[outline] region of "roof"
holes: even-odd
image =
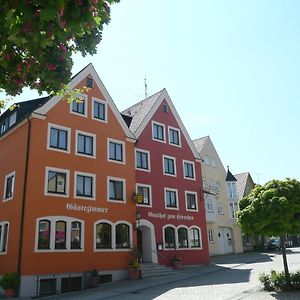
[[[207,140],[209,139],[209,136],[207,136],[193,140],[193,142],[198,152],[200,153]]]
[[[154,105],[159,98],[162,93],[165,89],[162,90],[143,100],[126,109],[121,113],[126,116],[131,117],[131,122],[129,128],[133,133],[135,133],[147,115],[151,110]]]
[[[242,173],[234,175],[237,181],[236,185],[238,197],[240,199],[247,195],[250,191],[249,190],[248,192],[249,186],[247,190],[247,182],[249,182],[250,180],[251,186],[250,188],[253,188],[254,186],[255,185],[249,172],[244,172],[246,173]]]
[[[225,181],[228,182],[237,181],[237,180],[230,171],[229,168],[230,167],[226,167],[228,168],[226,177]]]

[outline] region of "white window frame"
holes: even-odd
[[[178,191],[177,189],[165,187],[164,190],[164,197],[165,209],[172,210],[179,210],[179,204]],[[176,196],[176,202],[177,206],[175,207],[168,207],[167,204],[167,199],[166,195],[167,191],[175,192]]]
[[[35,241],[34,252],[84,252],[85,238],[85,221],[80,219],[64,216],[44,216],[36,219]],[[39,226],[39,222],[43,220],[51,221],[50,222],[50,249],[38,249]],[[61,221],[66,222],[66,249],[55,249],[55,233],[56,229],[55,226],[57,221]],[[81,238],[80,236],[81,244],[81,249],[71,249],[71,226],[72,222],[80,222],[81,224]]]
[[[163,143],[166,143],[166,135],[165,124],[154,121],[152,121],[152,140]],[[154,137],[154,125],[162,126],[163,128],[163,132],[164,138],[163,140],[157,139]]]
[[[215,213],[215,208],[213,196],[212,198],[211,195],[208,195],[206,199],[205,200],[205,211],[208,213]],[[212,210],[208,210],[207,204],[211,204],[212,208]]]
[[[147,184],[137,183],[136,184],[136,193],[138,193],[138,186],[148,188],[149,190],[149,205],[145,204],[142,204],[136,203],[137,206],[145,207],[150,208],[152,207],[152,186]]]
[[[177,249],[178,243],[177,231],[177,227],[172,224],[167,224],[162,227],[163,241],[163,249],[166,251],[174,251],[174,248],[166,248],[165,245],[165,228],[168,227],[172,227],[174,229],[175,235],[175,249]]]
[[[78,157],[79,156],[96,159],[96,134],[95,134],[88,132],[77,130],[75,132],[75,153]],[[78,134],[90,137],[93,139],[93,155],[91,155],[83,153],[79,153],[78,150]]]
[[[176,157],[169,156],[167,155],[163,155],[162,157],[163,171],[163,175],[174,177],[177,177],[176,162]],[[174,174],[168,173],[166,173],[165,166],[164,162],[165,158],[168,159],[173,160],[174,164]]]
[[[1,221],[0,224],[0,226],[2,226],[1,234],[0,239],[0,249],[3,249],[4,243],[4,230],[3,230],[6,224],[8,225],[7,228],[7,233],[6,242],[6,246],[5,244],[6,251],[0,252],[0,255],[6,255],[8,251],[8,243],[9,235],[10,225],[8,221]]]
[[[197,192],[191,191],[186,190],[185,192],[185,196],[186,210],[189,211],[194,212],[198,212],[199,210],[198,201],[198,197]],[[188,204],[187,197],[188,194],[192,194],[195,195],[195,199],[196,207],[197,208],[193,209],[188,208]]]
[[[126,145],[124,141],[122,141],[110,138],[107,138],[107,161],[119,164],[126,164]],[[122,161],[111,159],[110,158],[110,142],[117,144],[121,144],[122,146],[122,156],[123,160]]]
[[[71,101],[70,106],[70,113],[75,115],[87,118],[88,114],[88,96],[85,94],[79,94],[79,93],[74,96],[82,99],[83,101],[84,99],[84,114],[79,113],[72,110],[72,105],[74,101],[77,101],[75,100]]]
[[[96,200],[96,174],[83,172],[79,171],[75,171],[74,174],[74,198],[77,199],[92,200]],[[76,195],[77,191],[77,175],[89,177],[91,177],[93,178],[92,187],[92,197],[90,197],[80,196]]]
[[[208,166],[210,166],[210,157],[207,155],[205,155],[204,158],[204,164]]]
[[[200,250],[198,249],[203,249],[202,239],[202,235],[201,228],[197,226],[193,226],[195,225],[189,227],[189,233],[190,245],[190,249],[189,247],[190,251],[192,249]],[[192,238],[191,233],[192,229],[195,229],[193,228],[198,229],[199,235],[199,242],[200,246],[198,247],[192,247],[191,244]]]
[[[237,197],[237,193],[236,182],[227,182],[227,194],[229,199],[236,199]],[[233,200],[232,202],[234,202]]]
[[[108,106],[107,102],[104,100],[98,98],[92,97],[92,119],[103,123],[108,123],[108,113],[107,115],[108,110],[107,106]],[[94,117],[94,103],[96,102],[102,104],[104,104],[104,108],[105,118],[104,120]]]
[[[214,234],[213,229],[209,229],[208,232],[208,240],[210,244],[213,244],[214,242]]]
[[[70,171],[66,169],[64,169],[53,167],[46,166],[45,169],[45,182],[44,191],[44,195],[48,196],[57,197],[62,197],[66,198],[69,197],[69,193],[70,175]],[[64,173],[66,174],[66,184],[65,182],[66,188],[66,194],[53,193],[49,193],[48,190],[48,175],[49,171]]]
[[[135,169],[141,171],[147,172],[151,172],[150,157],[150,151],[144,150],[139,148],[135,148]],[[148,168],[148,169],[141,168],[137,167],[137,152],[139,152],[147,154]]]
[[[195,163],[193,161],[183,160],[183,173],[184,179],[191,180],[195,181],[196,179],[195,167]],[[193,169],[193,173],[194,177],[187,177],[185,173],[185,163],[190,164],[191,164]]]
[[[125,178],[121,178],[109,176],[107,178],[107,201],[112,203],[121,204],[126,204],[126,180]],[[123,200],[114,200],[109,198],[110,194],[110,183],[109,185],[110,180],[116,181],[120,181],[123,182]]]
[[[16,173],[15,171],[14,171],[10,173],[5,176],[4,181],[4,185],[3,202],[5,202],[11,200],[14,198],[15,187]],[[12,196],[7,198],[6,199],[6,194],[8,186],[7,187],[7,182],[10,177],[11,177],[13,176],[14,180],[13,178],[12,191]]]
[[[217,210],[219,215],[224,215],[224,207],[222,203],[218,203],[220,204],[217,204]]]
[[[189,250],[191,249],[190,244],[191,241],[190,236],[190,232],[188,226],[181,224],[176,227],[175,235],[176,245],[176,249],[183,250]],[[187,230],[187,237],[188,243],[188,247],[184,247],[180,248],[179,245],[179,237],[178,230],[181,228],[183,228]]]
[[[181,146],[181,133],[180,129],[170,126],[168,126],[168,143],[173,146],[181,148],[182,144]],[[170,130],[177,131],[178,135],[179,144],[175,144],[170,142]]]
[[[239,209],[238,204],[238,202],[230,201],[228,205],[229,206],[229,210],[230,218],[234,220],[235,220],[237,219],[236,214],[236,213]],[[230,208],[232,207],[233,209]]]
[[[65,153],[70,153],[71,145],[71,128],[51,123],[48,123],[47,143],[47,150],[55,151]],[[50,146],[51,134],[51,128],[53,128],[59,130],[63,130],[67,132],[67,148],[66,150],[58,148],[52,147]]]

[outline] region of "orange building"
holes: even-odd
[[[46,97],[21,103],[12,111],[7,111],[0,117],[0,197],[4,197],[0,204],[0,274],[15,272],[21,274],[20,296],[37,296],[52,292],[62,292],[72,289],[79,289],[86,285],[92,270],[96,269],[103,280],[115,280],[127,277],[127,266],[132,250],[136,245],[135,231],[136,209],[133,199],[135,188],[134,136],[129,129],[91,64],[74,76],[69,84],[70,88],[90,87],[86,93],[78,95],[82,101],[69,103],[60,96]]]

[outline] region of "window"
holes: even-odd
[[[71,129],[69,128],[54,124],[49,123],[48,126],[48,140],[47,149],[49,150],[53,150],[63,152],[70,152],[70,143]]]
[[[65,197],[68,196],[69,176],[69,172],[70,171],[61,169],[46,167],[46,173],[45,194],[48,195],[57,196],[61,196]]]
[[[204,161],[205,165],[209,166],[210,164],[210,157],[206,155],[204,157]]]
[[[99,121],[103,122],[107,122],[107,105],[106,101],[94,98],[92,98],[93,103],[93,107],[92,118]]]
[[[169,144],[170,144],[174,145],[179,146],[181,145],[180,140],[180,131],[178,129],[169,127]]]
[[[0,222],[0,255],[2,254],[6,254],[7,252],[8,235],[9,223],[7,222]]]
[[[93,78],[87,77],[86,80],[86,87],[91,88],[93,87]]]
[[[124,163],[125,161],[125,146],[124,142],[108,139],[108,160],[111,161],[115,162]]]
[[[197,228],[192,228],[190,229],[191,241],[191,247],[194,248],[199,248],[201,247],[200,230]]]
[[[227,182],[228,196],[230,198],[237,198],[237,196],[236,183],[234,182]]]
[[[214,213],[214,207],[213,198],[212,200],[211,195],[208,195],[206,199],[205,198],[206,212]]]
[[[138,199],[137,204],[142,205],[151,206],[151,187],[150,185],[138,184],[137,185],[137,194],[143,197],[139,198]]]
[[[167,104],[163,104],[163,112],[166,113],[168,112],[168,105]]]
[[[220,215],[224,215],[224,209],[223,204],[218,204],[218,214]]]
[[[197,193],[195,192],[190,192],[186,191],[185,193],[186,199],[186,208],[187,210],[198,211],[197,198]]]
[[[0,134],[4,134],[8,129],[16,123],[16,120],[17,114],[15,111],[14,113],[10,115],[10,116],[5,119],[4,120],[0,125]]]
[[[130,248],[130,235],[129,226],[126,224],[121,224],[123,223],[116,225],[116,248],[120,249],[121,248]]]
[[[104,222],[96,225],[96,249],[111,249],[112,247],[112,226],[109,224]]]
[[[136,158],[136,168],[145,171],[150,171],[150,152],[148,151],[138,149],[137,148],[135,152]]]
[[[194,162],[187,161],[183,161],[184,169],[184,178],[187,179],[193,179],[193,180],[195,179]]]
[[[79,198],[90,198],[95,199],[95,187],[96,175],[94,174],[78,172],[75,172],[75,193],[74,197]]]
[[[188,248],[189,244],[188,246],[188,230],[186,228],[182,227],[178,228],[178,247],[181,248]]]
[[[37,219],[37,231],[36,250],[39,251],[79,251],[77,250],[83,251],[83,246],[84,242],[83,238],[84,228],[84,222],[80,220],[68,217],[54,216],[49,217],[44,217],[40,219]]]
[[[108,179],[109,188],[108,186],[108,199],[114,201],[126,202],[125,201],[125,181],[124,179],[116,178],[112,178],[112,177]]]
[[[15,172],[13,172],[5,176],[4,189],[4,193],[3,197],[4,201],[11,200],[13,198],[14,188],[15,176]]]
[[[208,229],[208,240],[211,244],[212,243],[214,242],[214,238],[213,231],[211,228],[209,231]]]
[[[238,210],[238,203],[234,202],[230,202],[229,204],[230,212],[230,217],[233,219],[237,218],[236,217],[236,213]]]
[[[165,227],[164,230],[164,247],[168,249],[173,248],[174,250],[175,246],[175,229],[172,227]]]
[[[76,95],[77,99],[72,101],[70,106],[71,110],[71,113],[87,117],[87,95],[82,94],[78,94]]]
[[[166,189],[165,187],[165,204],[166,208],[177,209],[178,209],[177,196],[177,190],[171,189]]]
[[[158,141],[165,142],[165,125],[158,123],[154,123],[153,121],[152,126],[152,133],[153,139]]]
[[[78,155],[91,157],[95,158],[96,156],[96,135],[94,134],[89,133],[76,130],[76,154]]]
[[[163,172],[165,175],[176,176],[176,162],[175,158],[166,156],[163,155]]]
[[[211,166],[214,168],[216,168],[216,162],[214,158],[211,158]]]

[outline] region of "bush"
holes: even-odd
[[[8,274],[4,274],[2,278],[0,280],[0,286],[4,289],[16,289],[18,287],[19,283],[19,276],[15,273],[6,273]]]
[[[270,274],[266,274],[264,273],[260,275],[259,280],[262,284],[263,285],[263,289],[267,291],[279,291],[279,290],[283,291],[291,289],[300,289],[300,271],[299,271],[295,273],[291,273],[290,276],[291,285],[289,285],[288,281],[285,276],[284,272],[277,272],[273,270],[272,270]]]

